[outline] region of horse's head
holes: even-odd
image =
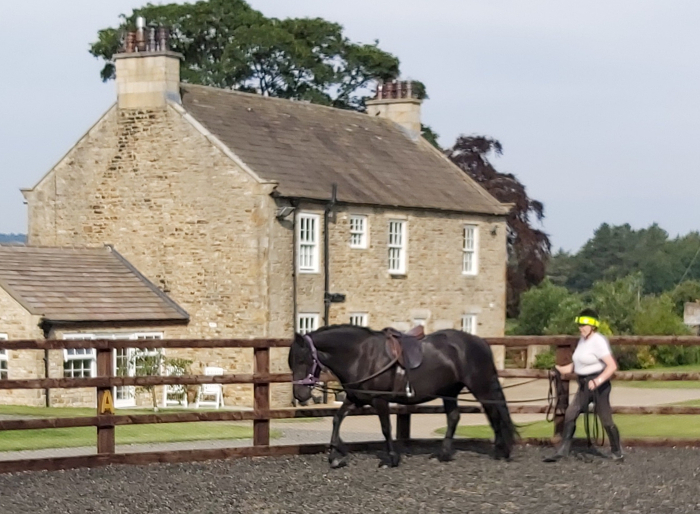
[[[289,351],[288,363],[292,372],[293,382],[293,392],[294,398],[302,404],[311,399],[313,386],[317,383],[321,370],[317,355],[312,341],[297,333],[296,334]]]

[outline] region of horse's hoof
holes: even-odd
[[[441,462],[449,462],[454,460],[454,455],[451,453],[444,452],[440,452],[436,454],[436,458]]]
[[[345,459],[335,458],[330,461],[330,466],[332,469],[336,469],[341,468],[347,465],[347,463]]]
[[[390,457],[390,463],[391,467],[398,467],[399,464],[401,459],[400,454],[396,453],[398,454],[391,454]]]

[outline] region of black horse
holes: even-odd
[[[346,398],[334,417],[329,459],[332,468],[344,466],[347,453],[339,436],[340,424],[354,406],[372,405],[378,413],[389,456],[389,464],[393,467],[399,465],[400,455],[395,450],[392,440],[389,402],[412,405],[442,397],[447,418],[447,431],[437,458],[443,461],[451,460],[454,452],[452,442],[460,416],[457,399],[464,386],[481,402],[495,435],[495,458],[508,458],[518,434],[512,421],[498,377],[490,347],[482,338],[456,330],[441,330],[428,335],[422,340],[422,363],[407,373],[388,348],[386,333],[352,325],[339,325],[323,328],[305,335],[296,334],[290,349],[288,362],[293,374],[293,394],[299,402],[310,400],[312,387],[317,383],[322,365],[336,376],[346,392]]]

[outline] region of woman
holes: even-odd
[[[564,366],[555,367],[562,374],[574,373],[578,375],[579,388],[575,397],[566,410],[564,424],[562,445],[555,454],[544,459],[545,462],[556,462],[569,454],[578,416],[585,411],[591,401],[595,401],[598,415],[609,437],[613,460],[623,460],[623,455],[621,449],[619,432],[613,421],[610,403],[611,377],[618,368],[607,339],[597,332],[600,325],[596,312],[591,309],[584,309],[575,320],[579,327],[581,337],[573,354],[572,363]]]

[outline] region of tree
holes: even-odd
[[[643,278],[643,294],[658,294],[671,290],[684,280],[700,279],[700,234],[695,232],[670,240],[667,232],[655,224],[641,230],[633,230],[629,224],[614,226],[603,223],[594,233],[593,237],[574,255],[561,251],[550,258],[546,274],[556,283],[565,286],[574,291],[582,292],[588,290],[597,281],[613,281],[637,272],[641,273]]]
[[[267,18],[242,0],[203,0],[192,4],[145,5],[128,16],[122,15],[122,24],[117,28],[106,28],[98,32],[98,40],[91,45],[90,53],[106,62],[100,75],[105,82],[115,77],[113,57],[119,50],[124,31],[134,29],[136,17],[142,16],[150,23],[171,27],[171,49],[185,56],[180,74],[183,82],[258,93],[276,97],[301,100],[347,109],[362,110],[371,85],[377,80],[391,80],[399,75],[399,59],[379,49],[377,40],[372,44],[356,44],[344,36],[340,25],[319,18],[283,19]]]
[[[579,297],[571,293],[564,287],[554,285],[549,280],[545,280],[540,284],[523,293],[521,300],[520,312],[517,325],[512,332],[517,335],[524,335],[565,334],[571,332],[571,327],[575,327],[573,320],[580,309],[581,301]],[[568,318],[568,326],[561,322],[564,318]],[[567,328],[562,331],[562,325]],[[552,322],[556,320],[556,327]]]
[[[687,280],[689,281],[684,281],[671,291],[670,295],[674,305],[674,312],[680,317],[684,316],[685,303],[692,302],[700,302],[700,281],[694,280]]]
[[[502,145],[497,140],[483,136],[460,136],[452,148],[447,151],[447,156],[459,167],[480,185],[501,202],[512,203],[513,207],[507,217],[508,232],[507,239],[509,258],[507,272],[508,295],[507,306],[509,317],[517,316],[521,295],[531,287],[540,283],[545,277],[545,268],[551,252],[551,245],[547,234],[533,226],[534,220],[541,222],[544,217],[544,207],[542,203],[528,197],[525,186],[513,175],[498,172],[489,161],[489,154],[502,155]]]
[[[614,281],[600,281],[595,283],[590,293],[591,303],[601,317],[607,320],[613,333],[619,335],[628,335],[634,333],[634,320],[640,309],[643,285],[643,277],[640,272]]]

